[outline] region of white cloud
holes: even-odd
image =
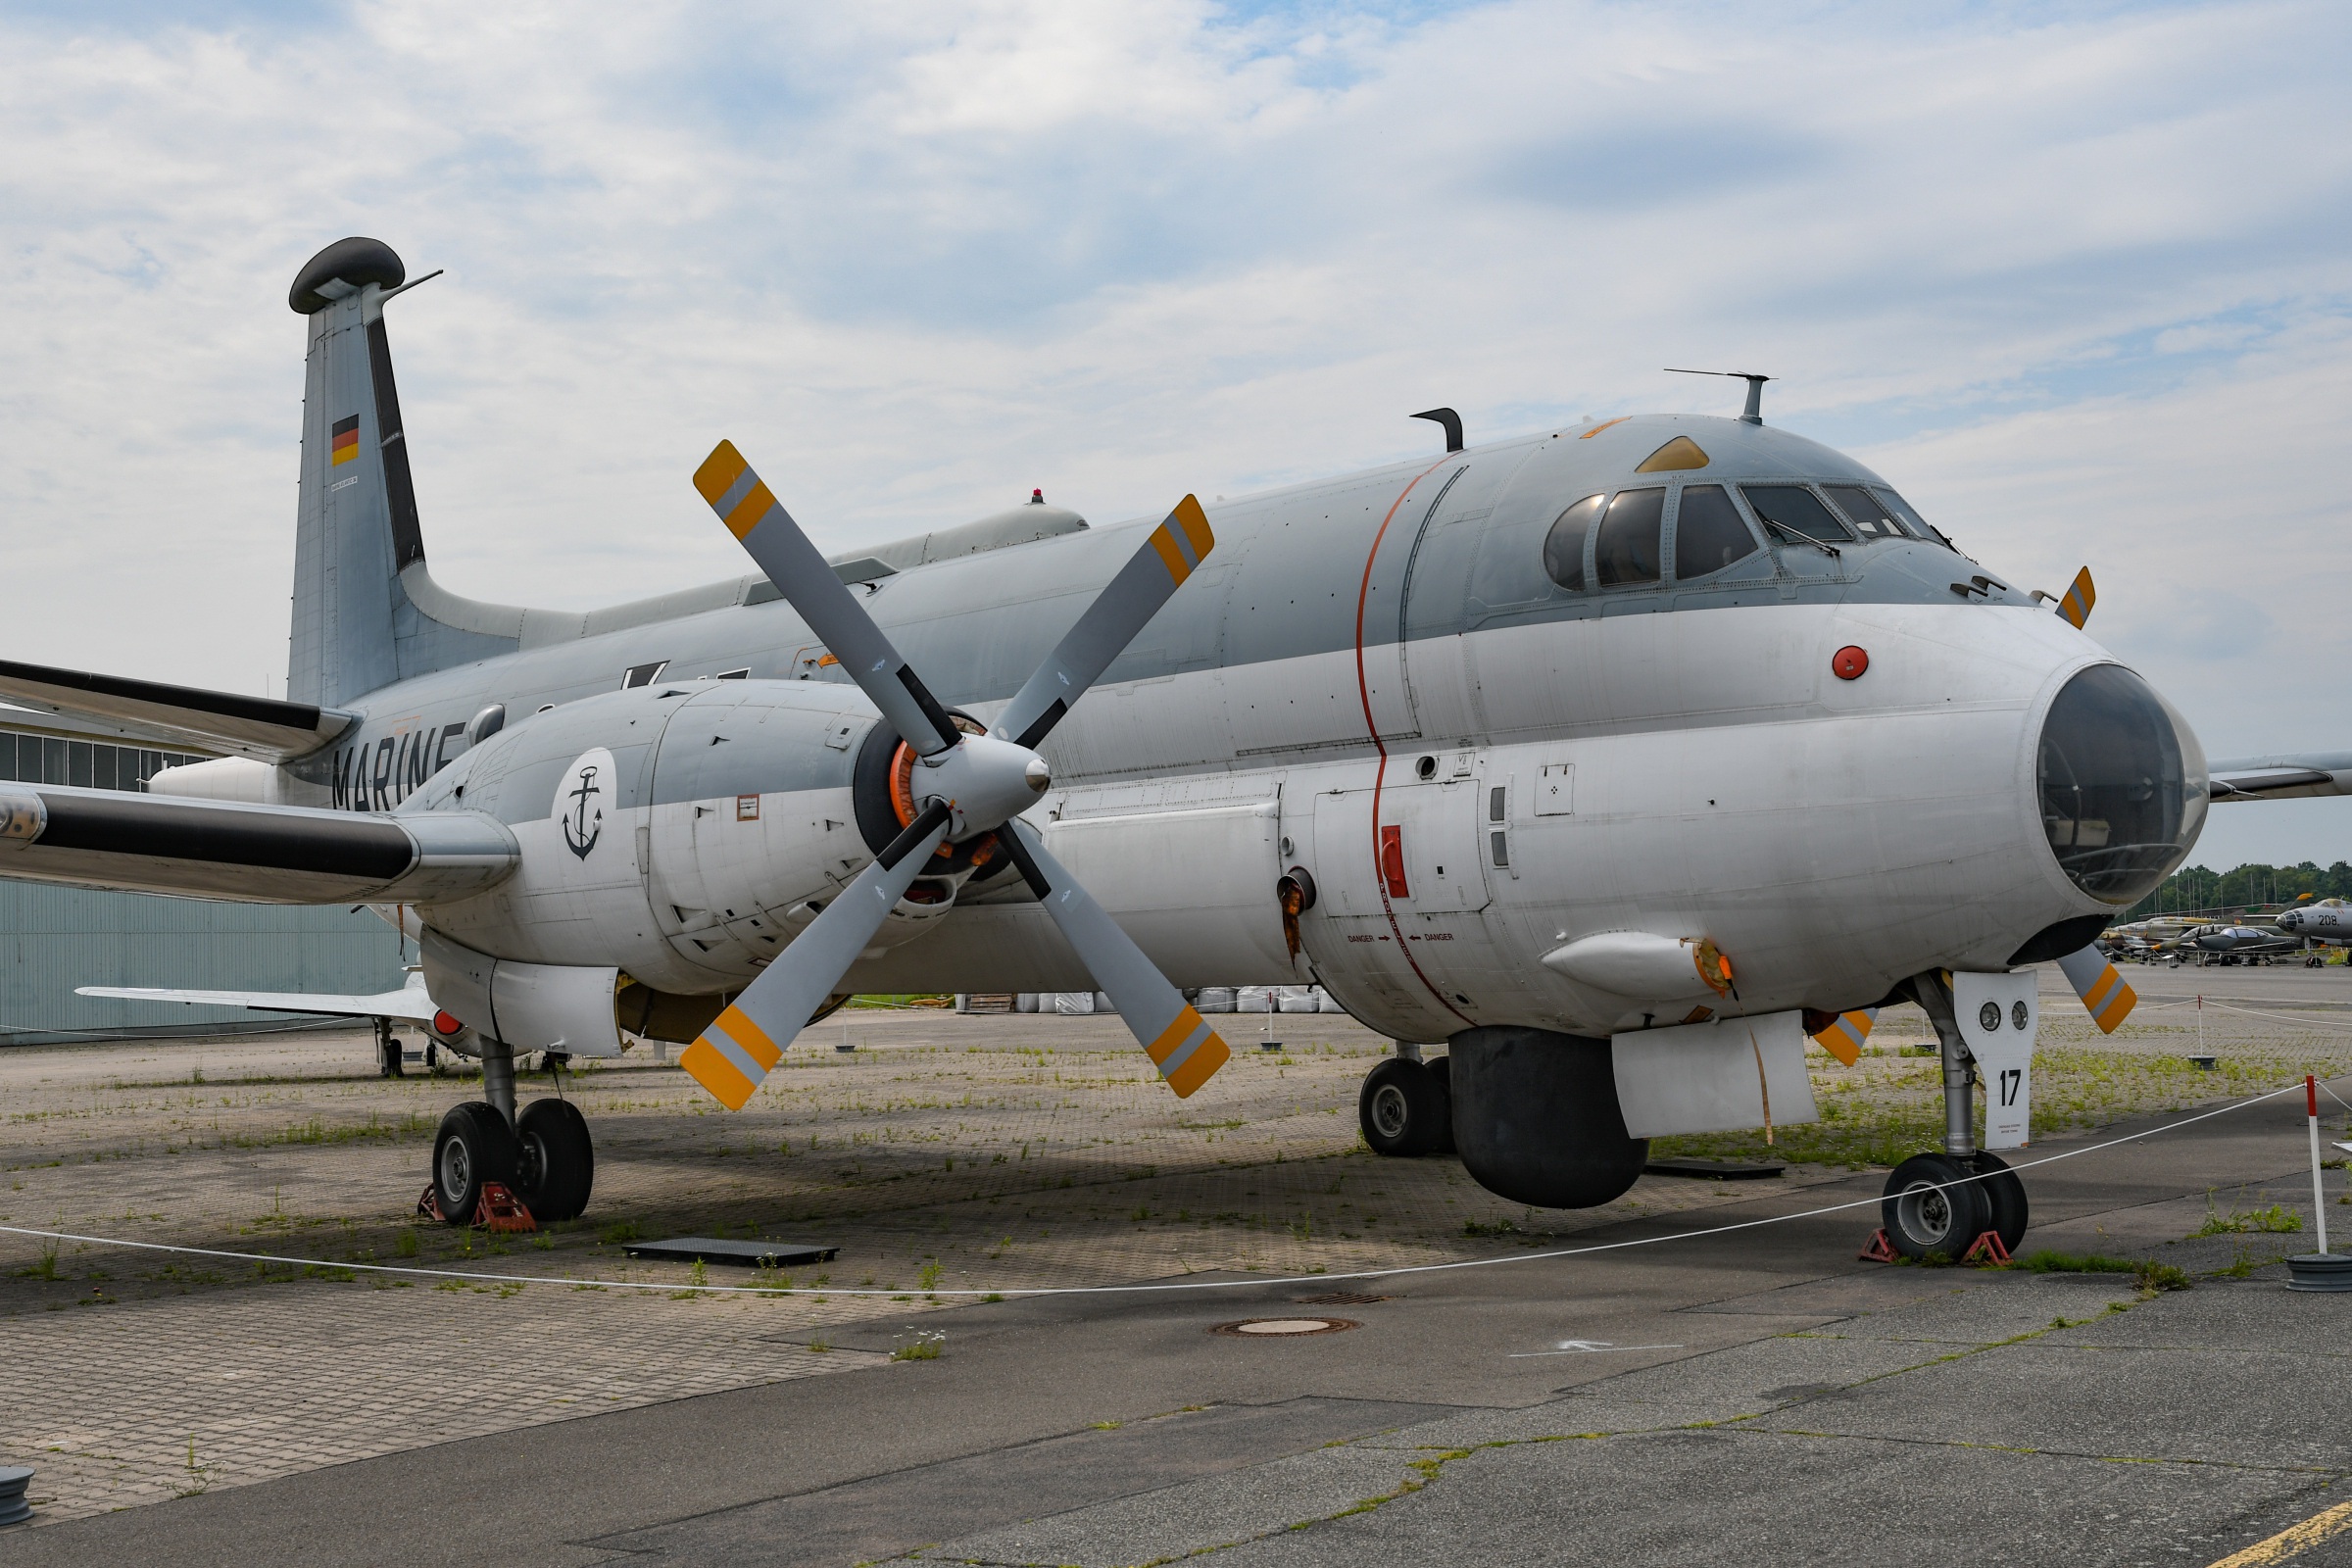
[[[676,5],[599,10],[404,1],[309,18],[115,25],[0,16],[0,486],[17,584],[0,655],[251,689],[282,664],[302,336],[282,295],[301,260],[342,233],[374,233],[443,278],[393,307],[393,335],[435,569],[479,596],[585,605],[739,571],[685,481],[716,434],[744,443],[826,542],[845,545],[989,512],[1034,485],[1101,518],[1360,466],[1427,443],[1402,415],[1438,401],[1463,408],[1475,438],[1587,413],[1723,408],[1735,391],[1657,373],[1668,363],[1773,369],[1768,416],[1867,454],[1996,567],[2050,586],[2090,559],[2103,586],[2097,629],[2158,677],[2217,746],[2351,742],[2328,676],[2343,663],[2340,440],[2352,388],[2334,368],[2352,296],[2352,155],[2334,112],[2352,15],[2319,3],[1933,14],[1880,7],[1496,5],[1401,17],[1330,8],[1236,15],[1199,1],[977,0],[852,11]]]

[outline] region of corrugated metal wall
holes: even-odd
[[[389,926],[368,911],[240,905],[72,889],[0,878],[0,1045],[99,1037],[107,1033],[167,1034],[285,1025],[288,1015],[76,997],[76,985],[107,985],[366,993],[396,989],[403,981],[399,939]]]

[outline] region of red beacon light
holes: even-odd
[[[445,1036],[454,1036],[461,1032],[465,1026],[461,1020],[446,1010],[437,1010],[431,1021],[431,1026],[436,1033]]]
[[[1833,672],[1842,680],[1854,680],[1866,672],[1869,666],[1869,657],[1866,651],[1859,646],[1849,645],[1839,649],[1833,657],[1832,663]]]

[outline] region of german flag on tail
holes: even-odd
[[[339,466],[359,457],[359,416],[355,415],[338,420],[332,425],[330,435],[330,466]]]

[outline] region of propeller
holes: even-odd
[[[1051,769],[1034,749],[1213,549],[1214,538],[1198,501],[1188,494],[1154,529],[1005,708],[992,734],[966,734],[957,726],[730,441],[721,441],[697,471],[695,485],[765,574],[916,755],[910,792],[920,808],[913,819],[681,1054],[681,1065],[729,1109],[742,1108],[942,845],[995,833],[1056,925],[1179,1097],[1191,1095],[1230,1057],[1230,1050],[1016,815],[1051,784]]]
[[[2058,959],[2060,968],[2103,1034],[2113,1034],[2136,1005],[2136,994],[2122,977],[2108,957],[2095,944]]]
[[[2065,595],[2059,599],[2057,612],[2078,629],[2082,629],[2096,601],[2094,584],[2088,566],[2082,566],[2079,571]]]

